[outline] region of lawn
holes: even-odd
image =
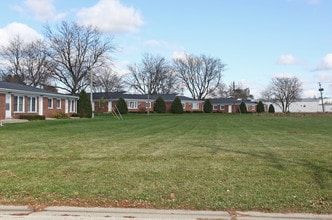
[[[57,205],[135,207],[183,209],[216,210],[254,210],[272,212],[297,212],[332,213],[332,117],[310,116],[286,116],[215,114],[189,114],[177,115],[167,114],[161,115],[153,114],[149,116],[143,115],[125,115],[123,120],[117,120],[109,116],[100,116],[93,119],[83,119],[40,121],[18,124],[6,124],[0,130],[0,204],[35,205]]]

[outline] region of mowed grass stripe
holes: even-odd
[[[0,131],[0,201],[4,203],[25,204],[55,204],[103,206],[116,205],[163,208],[178,208],[232,210],[253,210],[331,213],[332,167],[331,169],[332,117],[284,117],[251,115],[205,114],[164,115],[152,114],[150,115],[125,115],[123,120],[116,120],[109,115],[100,116],[94,119],[39,121],[22,124],[6,124]]]

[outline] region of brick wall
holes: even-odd
[[[0,120],[5,119],[6,105],[6,95],[4,94],[0,94]]]

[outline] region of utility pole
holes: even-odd
[[[321,100],[322,108],[323,114],[325,112],[323,98],[323,93],[324,89],[321,87],[321,83],[319,81],[319,90],[321,97],[320,96]]]
[[[91,76],[90,81],[90,91],[91,89],[90,93],[90,97],[92,110],[92,114],[91,118],[94,118],[94,108],[93,93],[93,74],[90,68],[89,67],[90,74],[90,78]]]

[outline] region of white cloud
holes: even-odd
[[[295,74],[289,73],[278,73],[274,75],[274,77],[287,78],[291,78],[296,77]]]
[[[43,39],[43,36],[33,29],[26,25],[21,23],[13,22],[4,27],[5,28],[0,28],[0,45],[7,45],[12,38],[18,35],[22,38],[20,39],[24,40],[26,42],[30,42],[39,39]]]
[[[84,25],[92,25],[98,28],[103,32],[133,32],[137,30],[137,27],[143,25],[143,21],[141,16],[139,12],[132,7],[128,7],[121,4],[120,0],[100,0],[97,4],[92,7],[88,8],[82,8],[77,14],[78,22]]]
[[[19,12],[24,13],[29,12],[27,13],[32,13],[37,20],[43,22],[60,20],[66,17],[66,13],[57,13],[54,4],[54,0],[41,0],[43,1],[37,0],[24,0],[24,5],[22,6],[15,6],[15,10]]]
[[[277,64],[282,65],[289,65],[298,63],[298,60],[291,54],[287,54],[285,55],[281,55],[277,62]]]
[[[321,63],[317,66],[318,67],[313,70],[315,71],[331,70],[332,70],[332,52],[331,54],[327,54],[322,60]]]

